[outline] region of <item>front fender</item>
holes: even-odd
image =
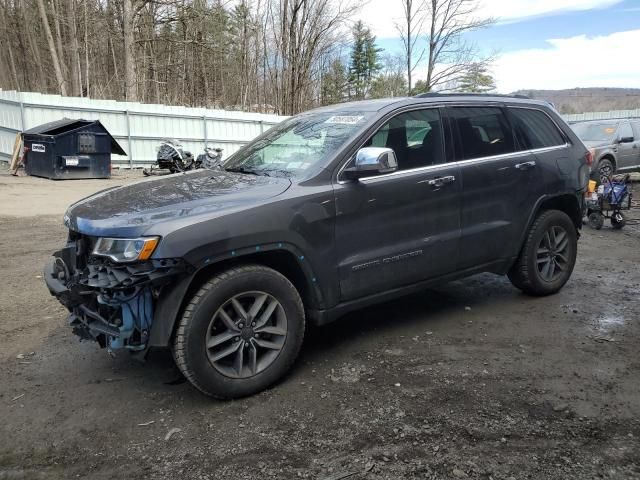
[[[281,242],[250,246],[221,253],[202,257],[200,253],[194,255],[199,259],[194,272],[180,278],[178,282],[164,287],[158,299],[155,307],[154,318],[149,340],[149,347],[165,347],[169,345],[177,322],[182,311],[191,294],[196,290],[201,280],[208,278],[217,272],[241,263],[268,263],[269,254],[286,252],[295,261],[303,275],[305,288],[310,304],[305,306],[309,308],[326,308],[325,296],[320,286],[317,275],[307,258],[297,246]]]

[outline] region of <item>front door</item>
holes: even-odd
[[[639,164],[638,159],[640,155],[640,138],[636,138],[629,121],[621,121],[618,127],[617,134],[617,140],[619,143],[617,147],[618,153],[617,158],[618,162],[617,169],[629,169]]]
[[[433,108],[400,113],[383,126],[362,146],[378,146],[392,148],[397,155],[399,169],[395,172],[348,182],[340,177],[335,189],[337,213],[336,222],[336,244],[342,302],[410,284],[447,273],[453,269],[458,250],[461,185],[457,166],[445,163],[444,136],[439,108]]]

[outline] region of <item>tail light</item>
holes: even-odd
[[[585,161],[588,166],[592,166],[594,159],[594,150],[592,149],[588,149],[585,155]]]

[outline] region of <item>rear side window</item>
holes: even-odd
[[[514,143],[511,129],[501,108],[495,107],[453,107],[449,109],[451,119],[454,125],[457,139],[457,154],[458,160],[465,160],[505,154],[514,152]]]
[[[509,110],[511,114],[518,145],[518,150],[524,150],[551,147],[564,145],[566,142],[562,134],[552,120],[543,112],[539,110],[512,107]]]

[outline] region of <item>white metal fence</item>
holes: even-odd
[[[592,120],[611,119],[634,118],[640,118],[640,109],[636,109],[634,110],[621,110],[602,112],[589,112],[578,114],[571,114],[563,115],[563,118],[568,122],[583,121]]]
[[[156,147],[163,139],[177,139],[181,141],[185,149],[197,154],[202,151],[206,143],[212,143],[223,148],[225,158],[270,127],[286,118],[281,116],[231,111],[146,104],[100,100],[25,92],[5,91],[0,90],[0,160],[9,160],[17,133],[41,124],[65,118],[79,118],[101,121],[129,155],[125,157],[114,155],[112,161],[116,164],[132,166],[154,163],[156,155]],[[603,112],[592,112],[563,116],[565,120],[572,121],[623,118],[640,118],[640,109]]]
[[[202,152],[206,143],[211,143],[224,149],[225,158],[267,129],[286,118],[281,116],[231,111],[144,104],[72,97],[0,90],[0,160],[8,160],[12,151],[16,134],[41,124],[65,118],[80,118],[90,120],[100,120],[128,154],[127,156],[112,155],[114,164],[133,166],[154,163],[156,156],[156,148],[163,139],[179,139],[185,148],[196,155]]]

